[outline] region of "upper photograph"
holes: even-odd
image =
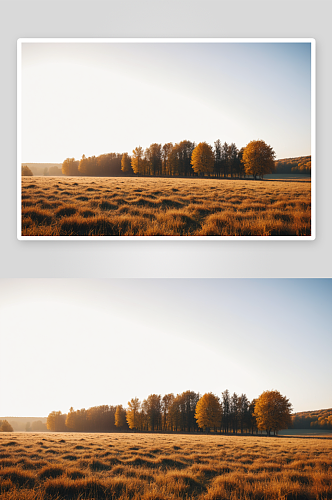
[[[311,39],[142,39],[19,39],[17,43],[17,236],[19,240],[159,239],[204,240],[240,239],[245,240],[314,240],[316,235],[315,207],[315,40]]]

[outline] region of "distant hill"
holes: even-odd
[[[288,158],[276,160],[275,163],[276,170],[275,171],[276,174],[302,174],[300,173],[307,174],[311,174],[311,156],[302,156],[300,157]]]
[[[319,410],[311,411],[300,412],[293,414],[292,418],[293,422],[293,428],[302,429],[317,429],[332,430],[332,408],[328,409],[323,409]]]
[[[33,173],[33,175],[53,175],[62,176],[62,163],[22,163],[22,167],[24,165],[28,166]],[[53,168],[56,167],[56,169]]]
[[[0,417],[0,420],[6,420],[10,423],[13,428],[14,431],[25,431],[27,423],[29,422],[32,427],[32,431],[36,426],[35,430],[46,430],[46,425],[47,417],[10,417],[6,416],[8,417]],[[40,422],[44,425],[43,426],[37,425],[36,422]],[[34,421],[35,423],[33,427],[33,425]]]

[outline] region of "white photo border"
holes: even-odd
[[[195,241],[202,240],[275,240],[279,241],[286,240],[308,241],[316,239],[316,40],[312,38],[18,38],[17,43],[17,239],[21,241],[40,240],[76,240],[80,241],[85,240],[167,240]],[[21,107],[22,103],[21,96],[22,64],[22,45],[28,43],[311,43],[311,49],[311,236],[305,236],[22,236],[22,203],[21,180],[21,146],[22,142],[21,119]]]

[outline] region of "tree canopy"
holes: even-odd
[[[120,427],[124,427],[126,423],[126,411],[121,404],[116,407],[115,416],[115,426]]]
[[[201,397],[197,403],[196,407],[195,416],[199,427],[208,430],[211,428],[217,429],[215,428],[221,427],[222,413],[222,408],[220,400],[217,396],[212,393],[206,393]]]
[[[140,424],[139,413],[141,408],[141,404],[138,398],[136,397],[137,398],[132,398],[128,403],[128,408],[126,411],[126,418],[128,425],[130,429],[138,429]]]
[[[208,174],[209,175],[213,173],[213,171],[215,160],[214,154],[212,148],[209,144],[205,142],[200,142],[195,148],[192,153],[192,157],[191,161],[192,167],[195,173],[202,175]]]
[[[127,174],[133,172],[132,170],[131,163],[131,159],[128,154],[129,153],[123,153],[121,161],[121,171]]]
[[[263,178],[264,175],[273,172],[275,167],[274,159],[275,157],[275,153],[271,146],[267,145],[264,141],[260,140],[255,140],[248,143],[243,152],[242,159],[243,164],[244,162],[245,173],[248,175],[253,175],[255,179],[259,177]]]
[[[254,414],[256,418],[258,429],[266,431],[269,436],[272,430],[277,434],[279,430],[287,428],[292,423],[291,414],[292,406],[288,399],[275,390],[271,391],[264,391],[255,402]]]

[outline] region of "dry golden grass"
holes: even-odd
[[[22,236],[244,236],[309,236],[311,232],[311,182],[195,179],[151,178],[31,177],[22,177]]]
[[[134,434],[92,434],[13,433],[0,435],[0,491],[2,500],[82,499],[163,500],[171,499],[228,500],[268,499],[275,500],[332,499],[332,439],[284,438],[272,438],[249,436]]]

